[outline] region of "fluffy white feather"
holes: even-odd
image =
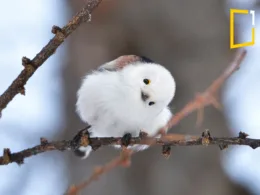
[[[81,119],[91,125],[90,131],[91,133],[91,137],[121,137],[126,133],[131,133],[132,136],[138,136],[141,130],[145,132],[150,136],[155,135],[158,129],[164,126],[168,121],[172,114],[168,107],[168,106],[175,94],[175,82],[170,72],[164,67],[158,64],[139,61],[133,62],[128,64],[121,69],[111,71],[111,67],[116,66],[116,60],[107,63],[108,69],[103,69],[103,71],[95,71],[85,77],[77,94],[78,98],[76,105],[76,109]],[[80,147],[79,150],[86,153],[84,157],[86,157],[91,153],[91,147]],[[148,146],[143,146],[138,145],[130,147],[135,150],[142,150],[147,148]],[[144,79],[148,79],[149,85],[145,83]],[[106,65],[100,66],[105,68]],[[154,102],[153,106],[150,102]]]

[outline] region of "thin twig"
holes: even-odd
[[[57,26],[53,26],[52,31],[55,35],[41,51],[31,60],[26,57],[23,57],[22,62],[24,68],[18,76],[12,83],[8,88],[0,97],[0,116],[3,109],[5,109],[9,102],[19,93],[25,96],[25,85],[30,78],[34,73],[51,55],[55,53],[56,49],[63,43],[65,39],[83,23],[91,19],[91,14],[93,11],[99,4],[103,0],[88,0],[86,4],[81,11],[78,12],[71,20],[68,24],[61,28]]]

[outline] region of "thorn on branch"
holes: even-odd
[[[202,134],[202,145],[207,146],[208,146],[210,142],[212,139],[212,138],[208,129],[206,129]]]
[[[249,135],[247,133],[243,132],[240,131],[239,134],[238,138],[242,139],[246,139]]]

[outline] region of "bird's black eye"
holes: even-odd
[[[149,102],[149,106],[151,106],[155,104],[155,102]]]
[[[148,79],[144,79],[143,81],[146,85],[150,84],[150,80]]]

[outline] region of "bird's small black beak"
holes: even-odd
[[[149,98],[149,95],[145,93],[142,91],[141,92],[141,97],[144,102]]]

